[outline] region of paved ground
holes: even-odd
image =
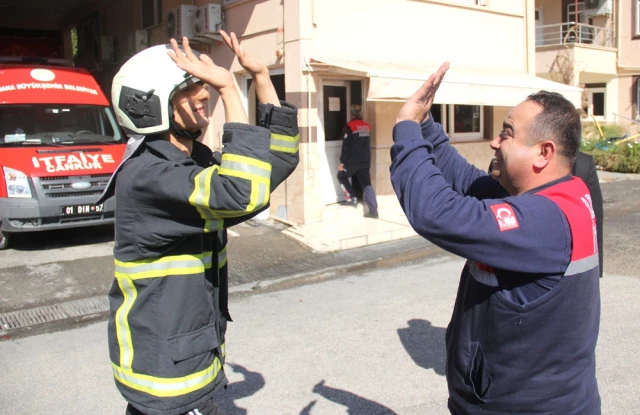
[[[342,272],[269,283],[256,290],[246,291],[236,286],[230,306],[234,320],[228,331],[226,369],[231,382],[228,391],[219,397],[227,414],[281,415],[286,414],[315,415],[349,414],[354,415],[446,415],[446,384],[444,376],[444,332],[452,310],[462,259],[440,252],[413,263],[355,272]],[[58,415],[87,413],[102,415],[122,413],[125,404],[113,384],[106,347],[106,322],[0,343],[0,412],[9,414]],[[636,415],[640,412],[640,394],[636,383],[640,373],[640,355],[636,351],[640,338],[640,272],[620,276],[613,264],[602,281],[602,320],[597,352],[597,373],[605,414]]]
[[[236,268],[230,309],[236,323],[230,324],[227,369],[232,384],[227,394],[221,397],[229,414],[444,414],[446,390],[443,374],[443,333],[450,316],[461,260],[417,238],[330,254],[315,254],[283,236],[276,225],[269,226],[246,226],[235,228],[229,255]],[[0,412],[14,414],[122,413],[123,402],[111,380],[105,341],[106,325],[102,315],[98,321],[80,318],[63,324],[41,324],[14,338],[10,332],[0,344]],[[636,386],[640,364],[636,346],[640,340],[640,273],[637,260],[640,230],[640,180],[604,183],[602,187],[605,201],[605,277],[602,281],[602,318],[598,352],[598,375],[605,414],[640,414],[640,389]],[[91,246],[80,245],[78,237],[57,234],[52,240],[42,237],[0,253],[0,313],[92,295],[102,299],[111,280],[110,234],[104,230],[95,234]],[[58,250],[36,249],[54,245]],[[255,280],[262,274],[268,279]],[[306,264],[300,272],[298,263]]]
[[[12,249],[0,253],[0,321],[9,313],[21,311],[22,321],[18,330],[0,330],[0,338],[10,338],[63,328],[69,323],[105,318],[106,305],[105,295],[111,285],[113,272],[112,250],[113,246],[113,233],[110,227],[99,227],[19,236],[12,241]],[[242,224],[232,228],[230,233],[229,258],[231,266],[230,285],[251,291],[265,282],[294,275],[333,273],[337,270],[359,269],[391,262],[405,261],[427,257],[435,247],[418,237],[331,253],[314,253],[306,246],[283,235],[282,231],[286,226],[277,222],[269,221],[261,224]],[[620,180],[625,178],[603,175],[606,181],[602,185],[605,207],[605,272],[613,266],[623,275],[634,275],[638,265],[635,258],[640,250],[639,242],[640,228],[640,180]],[[70,304],[75,312],[71,317],[50,308],[60,304]],[[94,302],[88,307],[83,301],[88,298]],[[56,323],[39,324],[52,321]]]

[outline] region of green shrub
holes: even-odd
[[[640,144],[632,143],[623,143],[625,144],[615,145],[609,144],[607,149],[601,149],[594,146],[589,149],[583,146],[583,151],[593,156],[596,164],[600,166],[607,171],[626,173],[640,173]]]
[[[620,125],[614,124],[605,124],[600,126],[604,135],[605,138],[620,137],[624,136],[627,132],[625,127]]]
[[[605,138],[619,137],[624,136],[627,132],[625,126],[617,124],[600,124],[600,128]],[[601,138],[600,131],[596,125],[596,124],[591,122],[587,123],[582,122],[582,129],[583,137],[587,140],[600,140]]]

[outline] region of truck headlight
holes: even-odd
[[[20,171],[7,167],[3,167],[7,193],[9,197],[15,197],[28,198],[32,197],[31,191],[27,175]]]

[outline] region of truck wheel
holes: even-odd
[[[6,233],[0,232],[0,250],[6,249],[8,245],[9,239],[9,235]]]

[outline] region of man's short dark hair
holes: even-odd
[[[573,165],[580,149],[582,132],[580,116],[573,104],[559,93],[546,91],[540,91],[528,96],[527,101],[531,101],[536,103],[542,107],[542,111],[534,118],[531,124],[528,135],[532,144],[549,139],[553,140],[558,146],[561,154]]]
[[[353,104],[350,106],[350,110],[352,118],[359,119],[363,118],[362,117],[362,108],[360,104]]]

